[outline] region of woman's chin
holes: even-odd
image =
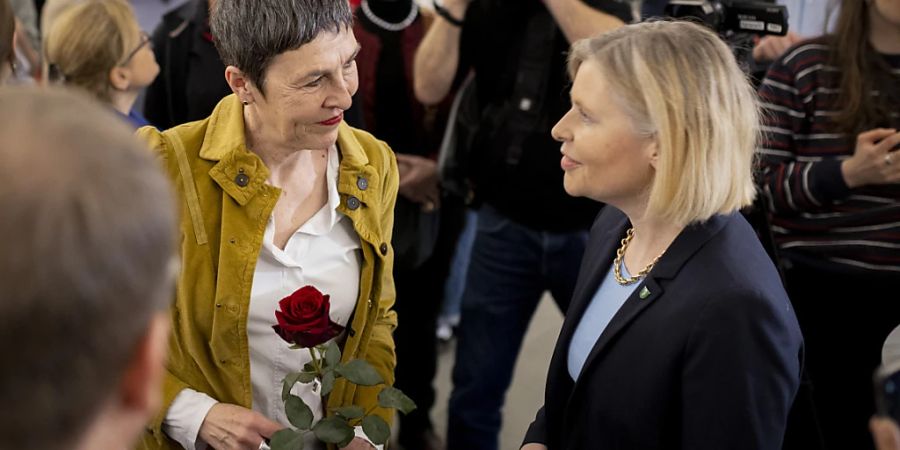
[[[568,173],[564,175],[563,183],[565,192],[569,195],[573,197],[581,197],[586,196],[582,188],[578,182],[572,179]]]

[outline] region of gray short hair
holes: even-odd
[[[284,52],[297,49],[313,40],[322,32],[337,32],[352,26],[353,17],[348,0],[219,0],[214,5],[210,20],[211,31],[215,37],[216,46],[224,63],[238,68],[263,92],[265,74],[269,64],[274,57]]]
[[[6,176],[0,194],[0,236],[6,237],[0,257],[0,352],[4,364],[0,380],[0,448],[51,449],[72,448],[114,393],[139,341],[146,335],[151,318],[167,310],[173,290],[173,264],[176,240],[176,210],[169,184],[150,152],[135,137],[121,118],[83,95],[53,90],[20,89],[0,91],[0,172]]]

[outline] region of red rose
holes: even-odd
[[[274,331],[287,342],[305,348],[311,348],[324,343],[341,333],[345,328],[331,321],[329,314],[330,306],[329,295],[323,295],[319,290],[312,286],[305,286],[279,301],[280,310],[275,312],[278,324],[273,326]]]

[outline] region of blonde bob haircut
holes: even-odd
[[[572,46],[568,67],[570,76],[574,78],[580,66],[587,61],[596,62],[616,101],[631,118],[635,130],[639,135],[655,137],[658,149],[658,161],[649,196],[646,214],[682,225],[705,221],[714,215],[731,213],[752,203],[756,193],[753,181],[754,155],[759,134],[759,108],[755,93],[744,72],[740,69],[730,48],[713,32],[693,23],[674,21],[655,21],[626,26],[600,36],[578,41]]]
[[[82,88],[103,101],[110,102],[113,88],[110,81],[110,73],[113,68],[124,64],[128,53],[140,44],[140,27],[128,2],[124,0],[88,0],[65,8],[50,24],[50,29],[45,38],[44,48],[48,71],[47,78],[52,82],[61,82],[67,85]]]

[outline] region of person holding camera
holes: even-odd
[[[880,361],[882,342],[900,320],[900,304],[895,293],[900,280],[900,144],[900,0],[846,0],[841,3],[835,33],[797,44],[771,66],[759,90],[766,115],[766,137],[759,151],[762,158],[761,189],[767,194],[772,226],[791,299],[794,304],[807,343],[806,366],[811,384],[811,402],[798,402],[788,434],[788,448],[864,449],[873,447],[866,425],[874,410],[871,393],[871,375]]]
[[[612,0],[447,0],[435,5],[438,17],[417,50],[414,72],[415,94],[425,104],[439,103],[470,71],[474,70],[479,125],[468,151],[479,219],[464,295],[449,410],[448,449],[496,450],[504,399],[526,328],[544,291],[548,289],[564,311],[571,296],[588,229],[599,205],[567,196],[562,188],[562,172],[558,166],[558,145],[550,136],[550,127],[570,107],[565,95],[564,53],[570,41],[608,31],[632,19],[629,5]]]

